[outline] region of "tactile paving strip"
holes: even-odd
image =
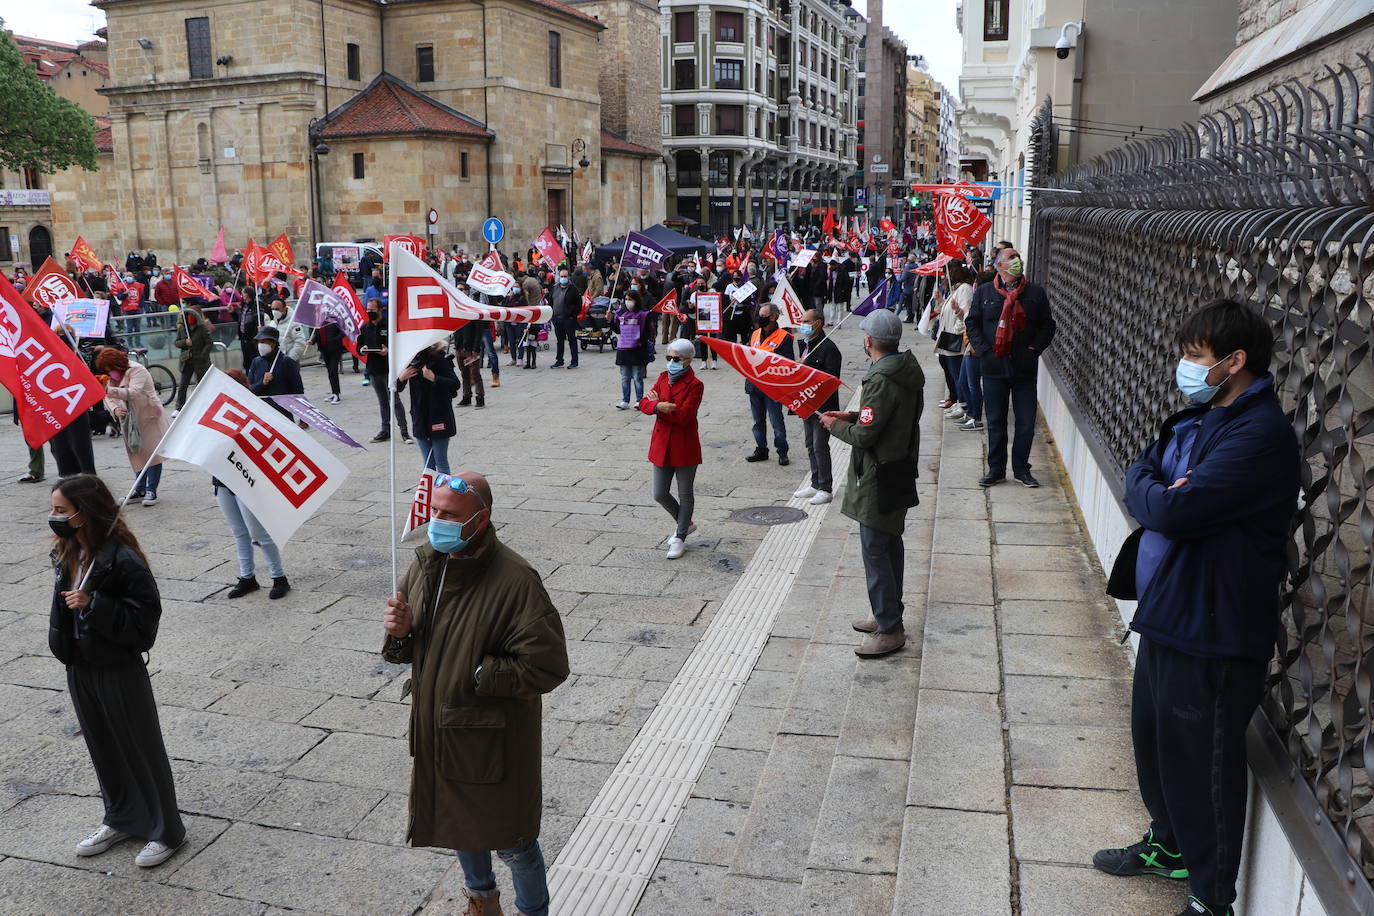
[[[654,872],[681,813],[767,641],[773,625],[831,504],[813,507],[798,498],[788,504],[807,513],[806,519],[770,529],[737,583],[561,851],[548,874],[553,910],[561,916],[631,916]],[[832,438],[832,463],[838,472],[847,467],[850,447]]]

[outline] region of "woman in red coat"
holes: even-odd
[[[694,506],[694,477],[702,459],[697,418],[704,387],[690,367],[696,349],[690,340],[677,339],[668,344],[666,351],[667,370],[660,375],[650,392],[640,401],[639,408],[643,413],[656,416],[648,459],[654,464],[652,497],[676,519],[676,527],[668,542],[667,559],[678,559],[685,552],[685,539],[696,527],[692,521]],[[676,477],[678,497],[674,498],[669,491],[670,483]]]

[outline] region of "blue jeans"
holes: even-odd
[[[423,437],[417,429],[413,433],[422,458],[422,466],[434,469],[437,473],[450,474],[450,469],[448,459],[449,437],[443,437],[432,439]]]
[[[623,365],[619,367],[621,382],[622,402],[637,404],[644,396],[645,374],[646,367],[642,365]],[[635,391],[635,401],[630,401],[631,385],[633,380]]]
[[[753,419],[752,430],[758,451],[767,452],[767,428],[765,417],[771,422],[774,434],[774,445],[778,455],[787,455],[788,449],[782,404],[768,397],[754,385],[746,382],[746,391],[749,397]]]
[[[162,464],[158,463],[147,467],[136,483],[134,494],[149,493],[156,494],[160,481],[163,468]]]
[[[515,894],[515,903],[520,913],[530,916],[548,916],[550,900],[548,891],[546,868],[541,849],[537,840],[524,847],[497,851],[497,856],[510,868]],[[456,850],[456,856],[464,872],[466,888],[486,897],[497,889],[490,851],[468,851]]]
[[[486,355],[489,368],[494,376],[499,376],[501,366],[499,354],[494,341],[489,330],[484,330],[479,336],[482,352]]]
[[[965,355],[961,362],[959,382],[959,400],[964,403],[966,416],[981,422],[983,414],[983,400],[981,366],[980,357]]]
[[[1037,381],[1035,377],[994,378],[986,376],[982,379],[988,441],[988,470],[990,475],[1005,475],[1007,467],[1008,432],[1007,428],[1009,404],[1015,414],[1013,438],[1011,449],[1011,466],[1013,475],[1030,472],[1029,457],[1034,433],[1037,410]]]
[[[269,575],[274,579],[285,576],[279,549],[261,524],[226,486],[215,487],[215,498],[235,540],[240,579],[254,576],[255,569],[253,547],[255,543],[261,548],[267,563]]]

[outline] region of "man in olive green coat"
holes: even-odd
[[[182,351],[179,358],[180,380],[176,401],[176,410],[183,408],[193,382],[198,383],[210,368],[213,343],[212,331],[213,327],[199,307],[183,304],[180,318],[177,322],[178,332],[184,332],[185,336],[178,335],[175,346]]]
[[[842,513],[858,522],[872,616],[853,623],[853,629],[868,635],[856,654],[863,658],[875,658],[897,651],[905,645],[902,596],[904,561],[903,534],[908,507],[915,505],[914,482],[919,445],[918,421],[923,404],[924,373],[911,351],[897,353],[903,324],[893,312],[881,308],[863,319],[864,349],[874,361],[862,382],[858,412],[831,411],[822,414],[821,421],[831,434],[852,447]],[[901,498],[903,488],[911,491],[910,499]]]
[[[541,697],[568,678],[569,667],[562,623],[536,572],[523,558],[498,541],[491,525],[491,493],[482,476],[465,471],[455,477],[439,476],[433,488],[428,535],[384,614],[384,659],[413,666],[406,690],[411,696],[410,749],[413,758],[409,837],[411,845],[454,848],[465,873],[468,916],[490,916],[501,912],[491,861],[492,849],[511,868],[517,907],[525,916],[547,916],[549,903],[544,860],[538,842],[542,810]]]

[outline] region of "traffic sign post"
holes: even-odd
[[[504,226],[501,220],[493,216],[488,218],[484,223],[482,229],[483,238],[493,247],[499,243],[504,237]]]

